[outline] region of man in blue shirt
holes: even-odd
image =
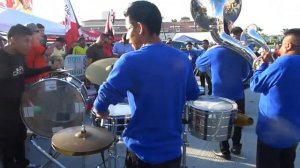
[[[122,134],[124,142],[128,150],[125,163],[126,167],[146,167],[157,166],[175,168],[179,168],[181,159],[181,149],[182,141],[181,137],[182,129],[182,114],[184,105],[186,100],[194,100],[198,98],[200,92],[192,72],[192,68],[188,59],[182,52],[176,49],[162,43],[159,37],[162,22],[162,18],[159,10],[153,3],[145,1],[136,1],[131,3],[125,12],[125,19],[127,31],[127,35],[135,50],[124,54],[115,64],[107,80],[100,88],[97,97],[95,101],[93,110],[97,113],[99,118],[106,118],[109,114],[107,111],[109,105],[121,102],[127,94],[129,104],[131,109],[131,119],[129,124]]]
[[[241,55],[234,51],[226,47],[222,46],[217,46],[208,50],[200,57],[196,61],[196,65],[200,71],[204,72],[210,69],[211,73],[212,87],[212,95],[227,98],[233,100],[237,103],[239,112],[244,113],[245,109],[244,91],[243,84],[243,79],[245,79],[248,73],[247,72],[248,67],[245,59]],[[234,154],[240,154],[242,145],[240,142],[241,138],[242,127],[234,127],[234,131],[232,139],[233,143],[233,148],[231,149]],[[216,155],[228,160],[232,159],[231,158],[228,141],[220,142],[220,148],[221,152],[215,152]]]
[[[112,51],[114,56],[116,57],[120,57],[121,55],[130,51],[133,51],[132,45],[129,42],[127,38],[126,40],[126,33],[122,35],[122,37],[121,41],[115,43],[113,47],[113,50]]]
[[[279,51],[281,56],[274,62],[270,66],[267,62],[269,54],[264,53],[262,59],[263,63],[257,71],[255,71],[250,84],[250,89],[255,92],[261,93],[259,105],[259,111],[256,132],[258,137],[257,144],[257,168],[294,168],[294,162],[296,155],[296,150],[300,137],[300,103],[299,99],[300,91],[300,29],[290,29],[284,33],[284,36],[281,47]]]
[[[207,81],[208,89],[208,93],[206,94],[211,95],[212,93],[212,85],[210,76],[205,72],[200,72],[200,71],[196,73],[199,73],[200,79],[200,83],[203,88],[205,88],[205,84]],[[200,52],[200,53],[198,57],[202,57],[200,56],[207,51],[209,47],[209,41],[205,39],[202,42],[203,51],[202,49]]]
[[[198,54],[196,50],[193,50],[192,46],[193,47],[192,41],[191,43],[190,41],[186,43],[186,50],[183,51],[186,53],[186,54],[188,58],[191,62],[193,67],[193,71],[195,67],[195,63],[198,56]]]

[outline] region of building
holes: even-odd
[[[194,24],[194,21],[190,21],[190,19],[188,18],[183,18],[182,20],[178,22],[174,20],[170,22],[163,22],[160,35],[161,39],[165,39],[172,38],[174,37],[176,33],[190,33],[201,32],[202,29],[197,25]],[[104,32],[105,29],[106,19],[102,19],[100,20],[91,20],[83,21],[82,23],[82,27],[87,30],[96,30],[102,32]],[[127,32],[125,25],[125,19],[115,19],[115,21],[113,25],[114,30],[114,34],[117,36],[121,36],[122,34]]]

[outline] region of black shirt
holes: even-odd
[[[92,44],[87,50],[87,54],[86,52],[87,58],[91,58],[92,60],[92,62],[94,62],[101,59],[104,59],[105,57],[103,50],[103,47],[96,44]]]
[[[23,92],[25,88],[25,84],[24,81],[25,77],[36,75],[40,73],[46,72],[51,70],[51,67],[49,66],[43,68],[37,69],[30,69],[26,67],[25,62],[25,56],[17,54],[15,55],[10,54],[4,51],[4,49],[0,49],[0,113],[5,112],[9,112],[14,111],[19,108],[17,107],[11,107],[16,105],[16,102],[20,102],[21,97]]]

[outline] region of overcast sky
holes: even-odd
[[[282,30],[285,28],[291,28],[300,27],[299,17],[300,18],[300,0],[243,0],[242,9],[241,13],[238,19],[235,23],[235,25],[245,28],[246,26],[254,23],[263,29],[263,32],[267,34],[282,34]],[[112,9],[116,12],[116,18],[123,18],[123,12],[132,0],[71,0],[74,10],[79,21],[94,19],[103,19],[102,17],[104,11],[108,11]],[[192,19],[190,11],[190,0],[149,0],[157,5],[161,12],[164,18],[164,21],[171,21],[171,19],[175,19],[180,20],[181,17],[186,16]],[[34,14],[47,19],[57,22],[64,20],[64,0],[33,0]]]

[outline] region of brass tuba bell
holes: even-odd
[[[219,44],[229,48],[237,52],[244,58],[245,58],[250,65],[249,67],[252,67],[253,61],[257,58],[255,54],[248,46],[244,46],[241,42],[231,37],[229,34],[225,33],[225,29],[230,29],[234,22],[238,17],[240,13],[242,6],[242,0],[191,0],[191,14],[195,21],[202,29],[209,30],[213,39]],[[248,80],[252,74],[252,69],[249,69],[248,77],[243,80]]]
[[[245,46],[249,46],[250,44],[254,44],[260,46],[265,52],[269,52],[271,51],[269,47],[265,41],[258,32],[257,29],[257,25],[253,24],[250,24],[243,32],[241,36],[241,40],[243,45]],[[255,71],[261,64],[261,57],[257,57],[253,62],[253,66],[252,66]],[[270,62],[274,62],[275,59],[272,57],[271,56]]]

